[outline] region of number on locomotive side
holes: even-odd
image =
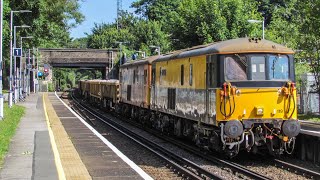
[[[279,109],[278,108],[277,113],[283,113],[283,109]]]

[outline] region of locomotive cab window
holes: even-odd
[[[251,76],[250,80],[264,80],[266,79],[265,72],[265,57],[263,56],[253,56],[250,58],[251,62]]]
[[[289,72],[290,66],[289,61],[289,57],[286,55],[264,54],[252,54],[240,55],[236,54],[232,56],[228,55],[224,57],[224,74],[225,80],[236,81],[244,81],[251,80],[255,81],[276,80],[288,80],[290,76]]]
[[[246,80],[248,79],[247,74],[248,64],[247,59],[245,56],[241,56],[237,55],[238,56],[229,56],[225,57],[225,76],[227,80]]]
[[[269,55],[267,62],[268,60],[268,79],[275,80],[285,80],[289,79],[289,62],[288,57],[283,55],[281,56],[277,56],[271,55],[270,57]]]

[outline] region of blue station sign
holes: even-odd
[[[13,51],[13,55],[16,57],[21,57],[22,55],[22,48],[14,48]]]

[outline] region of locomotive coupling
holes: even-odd
[[[292,137],[296,137],[299,133],[301,128],[300,123],[296,120],[287,120],[283,123],[282,127],[283,133],[287,136],[291,138]]]

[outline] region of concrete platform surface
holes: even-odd
[[[46,120],[43,107],[43,103],[42,94],[31,94],[27,98],[25,102],[20,102],[16,104],[26,107],[25,115],[22,118],[15,135],[11,141],[8,154],[6,155],[3,167],[0,170],[0,179],[17,179],[22,180],[35,179],[58,179],[58,175],[57,170],[55,164],[53,152],[51,146]]]

